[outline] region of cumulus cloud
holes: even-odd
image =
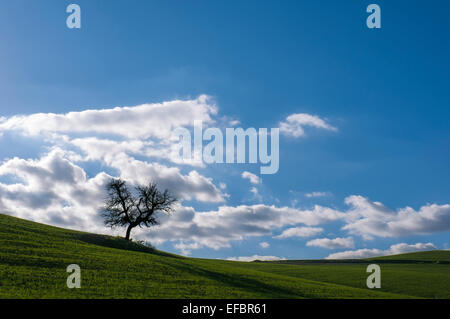
[[[288,136],[297,137],[301,137],[305,135],[305,128],[306,126],[333,131],[337,131],[337,128],[329,124],[323,119],[315,115],[308,114],[304,113],[290,114],[285,120],[279,123],[280,132]]]
[[[332,239],[326,238],[322,238],[311,240],[306,243],[306,246],[315,247],[319,247],[329,249],[353,248],[354,246],[354,241],[352,237],[341,238],[337,237],[339,238]]]
[[[202,95],[196,99],[190,100],[178,100],[128,107],[118,107],[107,109],[95,109],[78,112],[70,112],[65,114],[41,113],[26,115],[18,115],[0,121],[0,132],[16,130],[35,136],[47,133],[94,133],[98,134],[117,135],[131,139],[146,139],[151,138],[166,139],[170,138],[173,130],[178,127],[189,126],[193,125],[194,120],[200,120],[206,123],[214,121],[211,116],[217,114],[217,108],[208,96]]]
[[[0,183],[0,211],[19,217],[54,225],[92,231],[105,231],[97,212],[102,204],[104,184],[111,177],[103,171],[92,178],[88,178],[84,170],[67,159],[64,152],[59,149],[55,149],[37,160],[15,158],[7,160],[0,165],[0,176],[13,176],[15,181],[11,183]]]
[[[351,206],[346,218],[347,224],[342,228],[352,234],[359,235],[366,239],[372,239],[375,237],[397,237],[411,235],[419,235],[428,234],[450,230],[450,205],[446,205],[428,204],[422,207],[417,211],[410,207],[407,207],[394,211],[388,208],[381,203],[377,202],[373,202],[366,198],[361,196],[350,196],[346,199],[346,203]]]
[[[120,173],[120,177],[128,181],[138,184],[146,184],[150,180],[156,182],[160,187],[170,189],[176,195],[186,200],[194,199],[198,201],[207,202],[223,202],[224,200],[221,192],[214,184],[211,178],[204,177],[195,170],[191,171],[188,175],[183,175],[178,167],[168,167],[158,163],[154,163],[138,160],[123,153],[113,155],[110,159],[106,159],[105,163],[109,166],[116,169]]]
[[[201,246],[199,243],[195,243],[197,242],[187,244],[183,242],[181,242],[176,244],[175,243],[174,247],[179,250],[183,255],[188,256],[190,255],[192,250],[201,248]]]
[[[160,187],[169,189],[181,199],[189,200],[193,199],[204,202],[224,202],[223,194],[213,183],[211,178],[204,177],[195,170],[184,176],[177,167],[170,167],[157,163],[151,163],[139,160],[129,156],[124,153],[117,154],[110,154],[105,161],[106,165],[117,170],[120,177],[133,184],[146,184],[150,180],[156,182]],[[57,151],[51,151],[48,155],[44,155],[40,160],[26,160],[15,158],[6,162],[0,166],[0,175],[13,175],[44,190],[47,189],[49,184],[61,186],[57,182],[63,180],[73,180],[83,178],[86,174],[82,168],[69,161],[70,155],[58,148]],[[54,158],[57,153],[60,156],[64,156],[64,160],[63,164],[57,161],[50,167],[45,166],[50,158]],[[71,168],[76,166],[76,170]]]
[[[242,178],[247,179],[249,180],[251,184],[260,184],[261,182],[260,178],[256,175],[247,171],[245,171],[241,174]]]
[[[113,177],[120,177],[135,185],[154,181],[162,188],[168,188],[181,200],[193,200],[201,202],[222,203],[227,195],[215,185],[212,179],[195,170],[184,172],[178,167],[170,167],[157,161],[162,158],[170,158],[171,131],[180,126],[191,126],[196,119],[212,124],[218,109],[209,97],[203,95],[196,99],[183,101],[179,100],[131,107],[119,107],[68,113],[64,114],[42,113],[27,115],[19,115],[0,119],[0,133],[13,132],[28,136],[33,136],[34,140],[41,143],[41,154],[34,158],[26,159],[17,158],[5,159],[0,164],[0,210],[5,213],[32,220],[54,225],[95,232],[108,232],[97,212],[103,204],[105,182]],[[94,176],[89,176],[85,170],[93,165],[98,167]]]
[[[111,160],[111,156],[122,153],[137,156],[152,158],[156,160],[168,160],[173,163],[199,167],[205,167],[204,163],[194,157],[187,159],[180,157],[178,153],[179,149],[177,142],[168,140],[161,141],[139,140],[130,139],[125,141],[94,137],[87,137],[70,139],[65,137],[65,142],[77,148],[82,152],[78,159],[81,161],[97,161],[102,160],[106,161]]]
[[[255,255],[251,256],[247,256],[235,257],[231,257],[227,258],[227,260],[234,261],[249,262],[257,260],[262,261],[272,261],[285,260],[287,259],[283,257],[271,256],[264,256]]]
[[[168,160],[176,164],[204,167],[204,163],[195,158],[185,159],[179,156],[179,140],[174,131],[179,127],[192,128],[195,121],[202,121],[206,126],[223,120],[217,117],[218,108],[210,97],[206,95],[202,95],[195,99],[187,100],[177,100],[127,107],[119,107],[100,109],[93,109],[77,112],[70,112],[65,114],[45,113],[39,113],[28,115],[18,115],[3,119],[0,123],[0,137],[3,132],[18,132],[26,136],[39,137],[58,145],[65,144],[76,147],[83,152],[82,160],[100,160],[112,154],[120,152],[159,159]]]
[[[103,204],[105,184],[112,176],[102,172],[89,179],[84,169],[70,161],[63,150],[56,148],[38,159],[26,159],[14,158],[6,161],[0,165],[0,176],[14,176],[14,183],[0,183],[0,210],[5,213],[19,217],[54,225],[96,232],[107,232],[98,213]],[[128,181],[145,182],[149,180],[140,180],[141,175],[154,178],[163,187],[167,187],[179,195],[187,197],[194,196],[198,200],[210,200],[215,198],[216,191],[212,184],[196,172],[192,172],[188,175],[181,175],[177,169],[171,169],[158,164],[151,165],[147,163],[139,163],[134,166],[131,159],[127,164],[118,160],[117,165],[124,165],[127,171],[119,174]],[[185,239],[198,225],[194,222],[195,212],[192,208],[186,208],[180,205],[173,217],[169,218],[168,224],[174,226],[169,233],[160,235],[166,240],[173,236],[179,240]],[[180,244],[177,248],[184,251],[200,248],[199,244],[188,243],[185,247]],[[199,235],[203,240],[207,241],[207,231],[202,229],[203,236]],[[135,231],[136,236],[143,232]]]
[[[39,157],[32,159],[16,158],[4,161],[0,166],[0,176],[10,176],[10,182],[0,183],[1,210],[10,214],[37,221],[89,231],[105,231],[97,212],[103,203],[104,185],[112,176],[120,177],[132,184],[144,184],[151,180],[155,182],[162,188],[168,188],[183,201],[190,200],[202,202],[223,203],[228,195],[221,192],[227,187],[223,183],[217,188],[212,179],[194,170],[183,173],[179,166],[172,167],[161,163],[157,159],[171,159],[173,130],[181,126],[192,126],[193,122],[200,120],[208,124],[216,121],[217,108],[209,97],[203,95],[195,99],[183,101],[179,100],[128,107],[120,107],[71,112],[65,114],[41,113],[2,118],[0,122],[0,132],[18,132],[25,136],[39,137],[43,139],[42,147],[46,151]],[[168,241],[175,243],[175,247],[187,254],[190,250],[208,247],[216,249],[229,246],[231,241],[253,236],[270,235],[274,229],[296,224],[315,225],[343,218],[340,213],[332,209],[317,206],[310,210],[299,210],[291,208],[262,205],[244,206],[222,206],[215,210],[199,212],[180,203],[176,213],[149,235],[138,229],[133,233],[142,238],[151,238],[157,243]],[[97,175],[90,178],[82,166],[89,167],[92,162],[101,167]],[[259,176],[245,171],[242,176],[255,185],[261,183]],[[252,194],[259,196],[255,187]]]
[[[419,228],[422,232],[425,226],[440,224],[439,228],[431,226],[431,230],[442,230],[448,215],[422,209],[418,212],[411,212],[407,209],[401,209],[400,213],[392,212],[379,203],[373,203],[361,197],[349,197],[347,202],[353,204],[350,210],[346,212],[316,205],[311,209],[301,209],[260,204],[256,205],[222,206],[215,210],[197,211],[193,208],[179,205],[175,213],[169,217],[161,215],[162,223],[150,232],[138,229],[133,233],[137,238],[146,239],[158,244],[165,242],[173,242],[176,248],[186,254],[193,250],[205,247],[215,249],[230,247],[232,241],[240,241],[250,237],[273,236],[273,232],[292,226],[274,238],[306,237],[315,235],[324,230],[320,227],[311,227],[338,221],[348,222],[344,229],[362,219],[375,220],[382,223],[386,217],[390,228],[397,230],[396,223],[403,225],[401,218],[406,218],[408,233]],[[104,228],[98,212],[103,203],[104,185],[111,176],[103,171],[90,178],[83,168],[71,161],[72,154],[59,148],[55,148],[38,159],[25,159],[15,158],[7,160],[0,164],[0,176],[12,178],[9,183],[4,182],[0,183],[0,211],[20,217],[45,223],[88,231],[104,233],[109,230]],[[109,166],[115,168],[122,178],[139,183],[144,183],[150,177],[158,181],[161,186],[169,188],[183,198],[190,198],[201,201],[220,201],[222,197],[211,181],[194,171],[185,176],[176,168],[172,168],[156,163],[149,163],[137,160],[123,153],[119,153],[104,162]],[[315,246],[333,248],[350,247],[349,241],[342,239],[317,239],[309,242],[309,246]],[[360,235],[379,235],[376,228],[359,229]],[[436,205],[424,206],[435,209]],[[425,218],[434,222],[424,222]],[[439,209],[447,209],[445,205]],[[416,221],[417,225],[408,220]],[[401,235],[406,231],[402,228]]]
[[[270,244],[266,242],[263,242],[259,243],[259,245],[260,247],[265,249],[270,247]]]
[[[179,100],[128,107],[118,107],[61,114],[43,113],[0,118],[0,134],[10,131],[42,140],[42,153],[30,159],[13,158],[3,160],[0,164],[0,211],[20,217],[54,225],[95,232],[106,232],[98,213],[103,201],[105,182],[113,177],[120,177],[134,184],[144,184],[152,180],[162,188],[169,188],[181,201],[176,212],[171,217],[161,216],[163,223],[150,231],[135,229],[132,234],[138,238],[148,239],[155,243],[170,242],[185,254],[204,247],[215,249],[230,247],[231,242],[258,236],[272,236],[284,229],[282,233],[274,238],[307,237],[316,235],[324,230],[316,226],[337,221],[345,223],[343,230],[366,239],[377,237],[392,237],[450,230],[450,205],[440,205],[432,204],[421,207],[418,211],[408,207],[394,211],[360,196],[350,196],[345,200],[351,209],[343,211],[317,205],[310,209],[301,209],[262,204],[233,206],[224,204],[229,195],[225,193],[226,184],[203,175],[200,163],[179,163],[174,153],[173,129],[181,126],[190,127],[196,119],[208,124],[216,122],[218,109],[209,97],[203,95],[193,100]],[[319,117],[306,114],[293,114],[279,125],[283,133],[297,137],[304,135],[304,127],[309,126],[333,131],[335,128]],[[261,199],[257,188],[261,183],[260,177],[245,170],[241,178],[248,179],[255,199]],[[222,206],[201,211],[185,206],[187,201],[218,203]],[[305,195],[313,198],[323,196],[322,192],[315,192]],[[177,164],[189,164],[188,168]]]
[[[179,213],[184,216],[182,223],[173,216],[148,235],[150,240],[157,242],[172,241],[183,241],[190,240],[185,244],[197,243],[196,248],[207,247],[215,249],[230,247],[230,243],[234,241],[241,241],[248,237],[271,236],[278,230],[285,229],[280,235],[274,237],[278,239],[293,237],[303,237],[318,234],[322,227],[314,227],[337,221],[345,223],[344,228],[358,220],[360,215],[368,216],[371,218],[383,216],[389,209],[383,208],[380,216],[370,210],[365,210],[356,212],[353,206],[347,211],[341,211],[317,205],[312,209],[300,209],[288,207],[278,207],[271,205],[257,204],[259,205],[221,206],[217,210],[198,212],[191,208],[182,208]],[[332,249],[353,247],[354,243],[352,237],[344,237],[335,239],[321,238],[308,242],[308,246],[322,247]],[[373,207],[385,207],[379,203],[372,203]],[[391,215],[396,216],[396,212],[390,212]],[[445,214],[439,218],[447,218]],[[422,226],[418,225],[410,230]],[[366,233],[359,233],[367,237]],[[406,233],[410,236],[415,233]],[[367,204],[371,202],[366,199]]]
[[[389,255],[393,255],[405,253],[419,251],[434,250],[438,248],[432,243],[421,243],[411,244],[401,243],[394,245],[390,246],[390,248],[386,250],[374,249],[362,249],[351,251],[347,251],[330,254],[326,259],[360,259],[374,257],[384,256]]]
[[[317,227],[296,227],[292,228],[289,228],[283,231],[280,235],[274,237],[272,238],[278,239],[282,239],[294,237],[303,237],[301,238],[314,236],[322,232],[323,232],[323,228]]]
[[[147,239],[157,244],[168,241],[181,242],[185,245],[197,243],[199,245],[189,246],[188,250],[206,247],[214,249],[229,247],[232,241],[240,241],[246,238],[271,235],[273,231],[291,225],[317,225],[331,222],[343,217],[335,210],[318,206],[311,210],[302,210],[286,207],[280,207],[257,204],[259,205],[221,206],[217,210],[202,212],[197,212],[193,207],[179,207],[176,212],[169,218],[163,216],[164,221],[151,232],[146,234]]]
[[[179,100],[129,107],[117,107],[108,109],[92,110],[62,114],[42,113],[27,115],[20,115],[2,119],[0,123],[0,132],[11,131],[16,131],[23,134],[43,137],[46,142],[42,144],[43,149],[49,144],[65,152],[64,158],[74,164],[84,162],[99,162],[104,166],[119,173],[118,176],[134,184],[144,184],[151,180],[157,183],[163,188],[170,188],[181,200],[195,200],[203,202],[224,202],[226,195],[216,187],[212,179],[204,176],[194,169],[184,175],[178,167],[172,167],[159,163],[158,159],[167,159],[175,161],[178,156],[173,156],[170,138],[173,129],[183,125],[188,126],[192,125],[195,120],[200,120],[210,123],[214,122],[213,116],[217,113],[217,108],[208,96],[202,95],[196,99],[183,101]],[[4,164],[2,174],[15,175],[9,164]],[[59,168],[51,178],[62,178],[67,174]],[[43,179],[45,175],[39,175],[39,179]],[[43,181],[39,180],[42,185]]]

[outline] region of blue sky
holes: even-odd
[[[359,218],[377,215],[371,210],[374,202],[380,202],[393,212],[410,206],[418,215],[422,207],[433,203],[439,210],[431,219],[443,226],[417,230],[414,224],[388,235],[379,232],[369,239],[361,228],[351,233],[341,228],[352,222],[344,218],[318,225],[292,224],[275,225],[268,234],[251,236],[244,232],[220,247],[209,247],[186,238],[192,256],[219,258],[257,255],[290,258],[324,258],[332,253],[366,248],[384,250],[401,242],[410,245],[431,243],[438,248],[448,248],[450,229],[450,176],[449,163],[450,75],[448,1],[184,1],[1,1],[0,6],[0,117],[7,121],[15,116],[42,113],[67,113],[178,100],[190,101],[207,94],[218,108],[218,117],[237,119],[242,127],[275,127],[292,114],[309,114],[317,116],[339,130],[333,131],[307,127],[303,137],[280,136],[280,170],[276,175],[262,175],[262,183],[255,186],[240,176],[245,170],[258,175],[259,165],[214,165],[198,168],[176,165],[167,160],[133,157],[147,163],[158,162],[168,167],[178,167],[184,177],[194,170],[212,182],[218,190],[220,182],[227,185],[223,202],[185,200],[182,204],[201,212],[216,211],[222,206],[232,207],[262,205],[309,210],[316,205],[348,213],[349,207],[360,206]],[[0,139],[0,160],[4,167],[0,170],[4,201],[2,209],[7,213],[64,226],[93,230],[84,223],[71,223],[36,215],[20,215],[21,203],[10,200],[22,190],[32,197],[47,196],[41,190],[13,188],[18,179],[27,184],[16,163],[7,162],[12,158],[38,161],[46,156],[51,148],[60,147],[60,153],[77,150],[50,139],[44,134],[24,134],[22,128],[3,129]],[[85,171],[90,179],[101,171],[117,177],[118,171],[103,159],[95,161],[76,160],[72,155],[70,162]],[[66,5],[78,3],[82,11],[82,28],[77,30],[66,28]],[[321,233],[307,237],[272,238],[290,227],[314,227],[323,229]],[[382,11],[382,29],[368,29],[366,7],[371,3],[379,4]],[[354,244],[337,249],[306,245],[309,240],[351,238]],[[159,248],[179,253],[175,243],[167,240],[157,244]],[[344,199],[356,194],[365,199],[365,204],[346,204]],[[257,186],[259,198],[249,190]],[[314,191],[324,196],[306,197]],[[262,248],[260,242],[267,242],[270,247]],[[65,153],[61,157],[67,160],[71,154]]]

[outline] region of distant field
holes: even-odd
[[[317,261],[257,262],[250,263],[188,258],[153,250],[118,238],[72,231],[31,222],[0,214],[0,298],[450,298],[450,251],[435,251],[384,257],[375,259],[339,262]],[[382,271],[382,288],[377,290],[366,289],[365,283],[368,274],[364,271],[368,263],[380,263]],[[70,264],[78,264],[82,270],[82,289],[68,289],[66,285],[66,267]]]
[[[385,256],[381,257],[374,258],[368,259],[373,261],[382,262],[404,262],[406,261],[414,263],[414,262],[419,263],[437,263],[450,264],[450,251],[427,251],[425,252],[417,252],[398,255]]]

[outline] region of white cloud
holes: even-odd
[[[290,226],[296,226],[285,230],[275,238],[303,237],[317,233],[323,229],[316,227],[311,227],[340,220],[353,225],[363,218],[385,222],[382,218],[387,218],[388,228],[401,222],[404,217],[410,233],[419,229],[423,231],[425,226],[440,224],[439,228],[433,226],[430,230],[442,230],[448,215],[435,213],[436,205],[429,205],[417,212],[411,212],[407,209],[402,209],[398,214],[385,208],[379,203],[373,203],[361,197],[350,197],[353,206],[347,213],[316,205],[313,209],[303,210],[295,208],[264,205],[221,206],[216,210],[198,212],[193,208],[180,205],[172,217],[161,216],[162,224],[150,230],[133,229],[133,236],[151,241],[157,244],[168,241],[177,244],[176,248],[186,254],[191,250],[206,247],[216,249],[230,246],[231,242],[243,240],[248,237],[271,236],[274,231]],[[12,183],[0,183],[0,210],[11,215],[54,225],[95,232],[109,232],[103,225],[98,213],[103,201],[104,184],[111,176],[103,172],[89,178],[84,169],[70,160],[72,154],[57,147],[38,159],[26,159],[14,158],[0,163],[0,176],[13,176]],[[203,201],[221,200],[220,193],[209,179],[193,171],[187,175],[182,175],[178,168],[172,168],[156,163],[149,163],[137,160],[122,153],[111,157],[107,165],[116,169],[123,178],[137,183],[146,182],[150,177],[158,181],[161,186],[169,188],[182,197]],[[360,234],[379,234],[376,227],[368,230],[360,229]],[[321,246],[331,246],[321,240]],[[409,220],[416,221],[420,225],[416,225]],[[423,222],[424,218],[433,222]],[[303,224],[310,227],[297,227]],[[433,208],[430,214],[427,208]],[[439,209],[447,209],[445,205]],[[317,244],[319,240],[311,242]]]
[[[162,188],[168,188],[182,200],[218,203],[223,202],[228,195],[221,192],[226,188],[224,182],[217,188],[212,179],[202,175],[196,169],[183,173],[180,167],[171,167],[157,161],[161,159],[171,159],[171,131],[178,126],[191,126],[196,119],[213,124],[218,109],[206,95],[196,99],[183,101],[178,100],[130,107],[119,107],[62,114],[42,113],[4,118],[0,121],[0,132],[13,131],[43,139],[42,149],[52,149],[36,159],[13,158],[0,164],[0,176],[11,176],[15,183],[0,183],[1,207],[4,212],[33,220],[82,230],[103,232],[108,230],[103,227],[98,211],[103,203],[104,184],[113,175],[124,179],[132,184],[144,184],[152,180]],[[133,236],[141,238],[151,238],[157,243],[168,241],[175,243],[177,248],[186,253],[193,249],[208,247],[216,249],[229,246],[231,241],[242,240],[247,237],[273,234],[272,230],[296,224],[315,225],[336,220],[342,218],[342,214],[332,209],[317,206],[310,210],[299,210],[291,208],[260,205],[231,207],[223,206],[211,211],[199,212],[180,203],[177,211],[166,221],[151,232],[137,229],[133,231]],[[81,165],[89,166],[92,162],[101,167],[96,176],[90,178]],[[255,185],[261,183],[260,177],[245,171],[242,175]],[[255,187],[252,191],[255,196],[260,196]]]
[[[201,245],[198,243],[193,243],[185,244],[184,242],[180,242],[180,243],[174,245],[175,248],[179,250],[180,250],[183,255],[188,256],[190,255],[192,250],[201,248]]]
[[[263,199],[258,190],[256,187],[252,187],[250,190],[250,191],[253,195],[253,199],[259,202],[262,202],[263,200]]]
[[[328,196],[330,194],[326,192],[310,192],[312,193],[307,193],[306,192],[305,197],[309,198],[324,197]]]
[[[170,140],[171,132],[174,128],[183,125],[189,126],[193,124],[194,120],[202,120],[208,123],[214,122],[213,116],[217,113],[217,108],[208,96],[202,95],[196,99],[183,101],[179,100],[129,107],[119,107],[107,109],[72,112],[65,114],[42,113],[4,118],[0,123],[0,131],[16,131],[26,134],[45,138],[42,147],[58,148],[64,154],[64,158],[74,165],[84,162],[98,162],[107,169],[117,170],[119,176],[131,183],[138,184],[146,184],[151,180],[157,183],[161,188],[168,188],[172,191],[182,200],[193,200],[216,203],[223,202],[228,195],[221,192],[215,185],[212,179],[204,176],[194,169],[184,175],[178,167],[172,167],[159,163],[158,159],[167,159],[175,161],[172,151],[172,145]],[[0,174],[16,175],[7,165],[3,165],[3,169]],[[61,172],[56,172],[52,178],[57,178]],[[40,179],[37,184],[42,183]],[[43,178],[44,174],[38,177]]]
[[[223,194],[220,191],[214,184],[211,179],[203,176],[194,170],[187,175],[181,174],[180,169],[176,167],[170,167],[157,163],[151,163],[135,159],[123,153],[111,155],[110,159],[106,159],[105,163],[109,166],[116,169],[119,173],[121,178],[127,181],[138,184],[146,184],[151,180],[157,183],[160,187],[169,189],[174,193],[183,199],[188,200],[194,199],[198,201],[207,202],[224,202]]]
[[[259,245],[260,247],[265,249],[270,247],[270,244],[266,242],[263,242],[259,243]]]
[[[194,120],[200,120],[206,123],[214,121],[211,116],[217,114],[217,108],[208,96],[202,95],[196,99],[190,100],[179,100],[128,107],[117,107],[109,109],[89,110],[78,112],[71,112],[64,114],[40,113],[29,115],[20,115],[14,116],[0,122],[0,132],[14,130],[21,131],[27,134],[36,136],[46,133],[89,133],[113,135],[119,135],[131,139],[146,139],[150,138],[169,139],[174,128],[185,126],[192,126]]]
[[[257,260],[262,261],[272,261],[285,260],[287,259],[283,257],[271,256],[264,256],[255,255],[251,256],[247,256],[235,257],[231,257],[227,258],[227,260],[234,261],[249,262]]]
[[[340,237],[334,239],[324,238],[323,238],[311,240],[306,243],[306,246],[313,247],[319,247],[329,249],[354,248],[354,242],[353,238],[349,237],[345,238],[338,238]]]
[[[279,235],[274,237],[276,239],[282,239],[294,237],[309,237],[314,236],[322,232],[323,232],[323,228],[315,227],[296,227],[292,228],[289,228],[285,230]]]
[[[373,202],[361,196],[350,196],[346,198],[346,203],[351,206],[346,218],[347,223],[342,230],[347,230],[350,234],[359,235],[366,239],[372,239],[375,237],[398,237],[403,236],[428,234],[450,230],[450,205],[446,205],[428,204],[422,207],[417,211],[409,207],[407,207],[394,211],[377,202]]]
[[[136,106],[86,110],[78,112],[70,112],[65,114],[39,113],[28,115],[18,115],[3,119],[0,123],[0,136],[3,132],[11,131],[19,132],[26,136],[40,137],[47,141],[56,145],[74,146],[83,152],[83,160],[100,160],[110,155],[121,152],[170,161],[173,163],[200,167],[204,167],[204,163],[195,159],[183,159],[178,155],[179,149],[178,139],[173,133],[176,128],[184,127],[188,128],[192,127],[195,121],[202,121],[204,125],[216,123],[222,119],[216,117],[218,109],[209,96],[202,95],[195,99],[189,100],[176,100]]]
[[[99,211],[103,204],[105,184],[112,176],[102,171],[90,179],[84,169],[71,161],[72,154],[59,148],[53,148],[50,152],[37,159],[25,159],[15,158],[7,160],[0,164],[0,176],[7,177],[9,182],[0,183],[0,212],[39,222],[86,231],[101,233],[123,233],[122,228],[112,231],[104,227]],[[210,179],[202,176],[194,170],[187,175],[182,175],[178,168],[170,168],[157,163],[148,163],[136,160],[123,154],[112,156],[108,166],[116,168],[122,178],[132,183],[147,183],[150,179],[156,182],[163,188],[168,188],[182,199],[194,199],[199,201],[222,202],[223,198]],[[133,236],[145,237],[144,232],[137,229],[133,231]],[[187,214],[176,219],[178,226],[182,226],[183,218],[191,216]],[[177,237],[182,239],[186,237]]]
[[[245,171],[241,174],[242,178],[247,179],[249,180],[251,184],[259,184],[261,183],[261,179],[256,175],[247,171]]]
[[[186,243],[199,243],[201,247],[207,247],[215,249],[230,247],[230,243],[234,241],[241,241],[248,237],[273,236],[273,232],[289,226],[293,228],[302,228],[298,225],[309,226],[317,226],[336,221],[351,222],[361,214],[374,215],[370,212],[359,212],[355,216],[355,211],[351,208],[348,213],[317,205],[313,209],[305,210],[288,207],[281,207],[259,204],[258,205],[222,206],[215,210],[202,212],[198,212],[191,208],[182,208],[179,213],[184,216],[182,224],[173,216],[162,224],[160,228],[148,234],[148,239],[157,243],[167,241],[189,241]],[[324,238],[311,241],[309,245],[332,248],[345,248],[352,247],[353,241],[348,238],[330,239]],[[308,231],[286,230],[280,236],[287,237],[296,234],[306,235]]]
[[[196,249],[206,247],[217,249],[230,246],[230,242],[244,240],[245,238],[272,235],[272,231],[291,225],[303,224],[308,225],[317,225],[334,221],[342,217],[341,213],[331,209],[318,206],[311,210],[302,210],[286,207],[278,207],[260,204],[256,205],[243,205],[235,207],[227,206],[221,206],[217,210],[202,212],[196,212],[192,207],[181,207],[169,218],[163,217],[164,221],[151,232],[146,233],[147,239],[156,244],[168,241],[182,242],[186,245],[198,242]]]
[[[0,176],[13,176],[16,182],[10,184],[0,183],[0,211],[15,216],[49,224],[89,231],[102,232],[106,231],[99,216],[98,211],[102,204],[104,184],[111,177],[103,172],[89,179],[84,170],[67,159],[64,152],[59,149],[54,149],[49,153],[37,160],[31,159],[27,160],[15,158],[6,161],[0,165]]]
[[[110,161],[112,160],[110,157],[116,154],[129,153],[133,154],[144,155],[144,147],[150,147],[154,144],[150,142],[146,142],[139,140],[134,140],[118,141],[106,139],[101,139],[94,137],[87,137],[85,138],[77,138],[70,140],[70,144],[71,144],[79,148],[86,156],[82,157],[84,161],[96,161],[105,159]]]
[[[438,248],[434,244],[430,243],[418,243],[410,245],[405,243],[402,243],[390,246],[390,248],[386,250],[374,249],[362,249],[351,251],[347,251],[330,254],[326,259],[359,259],[391,255],[401,254],[405,253],[418,251],[433,250]]]
[[[297,137],[301,137],[305,135],[305,131],[304,130],[305,126],[308,126],[331,131],[337,131],[337,128],[330,125],[324,120],[317,116],[304,113],[296,113],[288,116],[285,121],[279,123],[280,132],[288,136]]]
[[[194,120],[203,120],[206,124],[216,121],[217,107],[206,95],[196,99],[183,101],[178,100],[132,107],[120,107],[63,114],[43,113],[0,118],[0,132],[13,131],[42,138],[42,155],[32,159],[13,158],[4,160],[0,164],[0,211],[20,217],[54,225],[95,232],[109,232],[103,225],[98,213],[103,200],[104,183],[114,175],[135,184],[143,184],[153,180],[161,187],[171,189],[183,202],[188,200],[212,203],[224,203],[228,195],[224,193],[226,184],[201,174],[201,168],[193,169],[179,166],[172,152],[173,142],[170,138],[173,128],[180,126],[191,126]],[[272,236],[274,231],[286,230],[274,238],[302,237],[313,236],[323,228],[311,227],[340,220],[347,224],[342,228],[352,234],[366,238],[424,234],[450,230],[450,205],[427,204],[417,211],[407,207],[394,212],[380,204],[359,196],[350,196],[345,201],[352,207],[346,212],[316,205],[311,209],[302,209],[264,205],[243,205],[234,207],[227,205],[200,212],[182,202],[174,214],[159,226],[149,232],[145,230],[133,229],[133,236],[153,240],[156,244],[168,241],[174,243],[176,248],[187,254],[192,250],[206,247],[217,249],[230,246],[231,242],[258,236]],[[320,118],[306,114],[295,114],[288,117],[284,125],[284,133],[302,137],[304,125],[330,130],[336,130]],[[255,198],[261,198],[256,185],[261,185],[261,178],[245,170],[241,175],[250,181]],[[95,164],[97,174],[90,177],[87,171],[91,164]],[[310,197],[317,197],[323,193],[315,192]],[[187,164],[199,166],[197,162]]]
[[[195,170],[186,175],[181,174],[180,169],[175,167],[170,167],[157,163],[150,163],[143,161],[137,160],[123,153],[116,154],[112,153],[106,158],[104,163],[108,166],[117,170],[121,178],[133,184],[145,184],[151,181],[156,182],[160,187],[169,189],[177,196],[181,199],[188,200],[194,199],[203,202],[224,202],[224,195],[216,187],[210,178],[204,177]],[[73,172],[79,179],[86,174],[82,168],[70,161],[70,154],[58,148],[57,151],[52,151],[38,160],[25,160],[17,158],[7,161],[0,166],[0,175],[13,175],[43,190],[48,189],[48,184],[55,184],[59,180],[67,177],[68,172],[59,166],[46,167],[47,163],[57,155],[63,159],[67,166],[78,168]],[[40,172],[40,174],[30,174],[30,172]]]
[[[175,164],[180,164],[199,167],[205,167],[204,163],[195,159],[194,157],[191,159],[184,159],[177,155],[178,150],[179,152],[177,144],[167,140],[162,141],[140,140],[132,139],[123,141],[103,138],[91,137],[87,137],[70,139],[66,136],[65,141],[68,145],[72,145],[82,151],[83,156],[80,160],[87,161],[110,160],[110,157],[120,153],[143,156],[149,158],[153,158],[156,160],[168,160]]]

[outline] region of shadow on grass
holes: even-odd
[[[246,291],[262,295],[263,297],[270,298],[305,298],[305,296],[298,294],[298,291],[282,288],[278,286],[267,284],[257,280],[248,278],[241,276],[236,276],[215,271],[204,269],[193,265],[177,263],[176,265],[170,264],[182,271],[184,271],[199,276],[220,282],[225,285],[237,288],[240,288]]]
[[[105,247],[118,249],[130,251],[142,252],[160,256],[175,258],[183,258],[179,256],[160,251],[155,249],[136,242],[130,241],[120,237],[116,237],[104,235],[91,234],[87,233],[83,233],[81,234],[76,234],[75,238],[81,241],[86,243]]]

